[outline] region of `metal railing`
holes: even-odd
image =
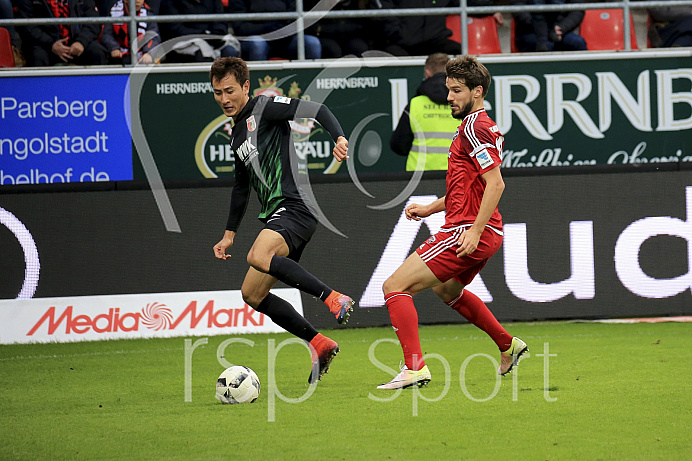
[[[460,7],[403,9],[341,10],[337,11],[325,10],[317,10],[303,11],[303,0],[296,0],[296,12],[270,13],[249,13],[235,14],[231,13],[200,15],[154,15],[145,17],[147,22],[165,23],[178,22],[197,22],[220,21],[227,22],[277,20],[294,20],[296,24],[296,33],[298,37],[297,60],[305,60],[304,29],[321,19],[348,19],[415,16],[459,15],[461,20],[461,54],[468,54],[468,17],[475,15],[490,15],[495,13],[538,12],[550,12],[599,9],[622,9],[624,18],[628,18],[632,10],[665,7],[692,6],[692,0],[650,1],[634,1],[626,0],[615,2],[562,4],[556,5],[513,5],[478,7],[469,7],[466,0],[460,0]],[[137,30],[137,16],[131,14],[120,17],[103,16],[86,18],[60,18],[0,19],[0,27],[8,25],[15,26],[65,24],[107,24],[128,22],[130,30]],[[631,50],[630,40],[631,26],[630,21],[624,19],[623,30],[624,45],[626,52]],[[136,56],[138,47],[136,34],[132,34],[130,45],[132,56]],[[127,0],[130,12],[136,11],[135,0]]]

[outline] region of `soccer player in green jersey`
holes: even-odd
[[[243,298],[252,308],[270,317],[274,323],[309,343],[312,356],[312,369],[308,382],[313,383],[326,373],[339,348],[336,342],[320,333],[285,300],[269,292],[277,280],[321,299],[335,316],[338,323],[343,324],[347,322],[355,303],[351,298],[333,290],[297,263],[307,243],[315,231],[318,222],[311,204],[296,182],[292,166],[293,142],[289,122],[297,118],[314,118],[330,133],[336,144],[333,150],[334,157],[340,162],[347,158],[348,142],[339,123],[329,109],[322,104],[280,96],[249,96],[249,71],[245,62],[239,58],[227,57],[216,60],[211,67],[210,76],[215,98],[225,115],[232,118],[234,122],[230,142],[235,158],[235,184],[232,191],[229,215],[224,236],[214,247],[214,255],[223,261],[231,256],[225,252],[233,245],[237,230],[245,212],[251,188],[256,191],[261,205],[260,220],[265,224],[246,257],[250,266],[241,288]]]

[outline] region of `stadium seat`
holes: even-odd
[[[479,55],[486,54],[497,54],[502,52],[497,26],[493,16],[485,16],[481,17],[468,17],[469,54]],[[450,39],[461,44],[461,36],[460,15],[448,15],[446,18],[446,25],[452,32]]]
[[[14,57],[9,33],[6,28],[0,27],[0,67],[15,67]]]
[[[510,33],[510,49],[511,53],[517,53],[518,49],[516,43],[516,22],[513,17],[511,20]]]
[[[580,26],[579,33],[586,41],[588,50],[624,50],[624,34],[623,29],[624,25],[623,16],[623,11],[619,9],[598,9],[596,10],[586,10],[584,18]],[[630,14],[631,49],[638,49],[633,20]]]

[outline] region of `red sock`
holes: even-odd
[[[502,351],[508,350],[511,345],[512,338],[497,320],[482,300],[468,290],[464,290],[460,296],[446,303],[474,325],[488,334]]]
[[[416,371],[421,369],[425,364],[422,358],[422,354],[419,337],[417,312],[410,294],[401,292],[393,292],[385,295],[385,300],[392,325],[402,346],[405,364],[408,369]]]

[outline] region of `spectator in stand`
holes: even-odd
[[[651,46],[656,48],[663,47],[692,47],[692,6],[676,6],[672,7],[651,8],[647,10],[651,19],[648,35]]]
[[[424,70],[424,79],[418,88],[414,97],[405,108],[401,116],[398,124],[390,139],[390,148],[399,155],[407,156],[406,171],[425,170],[447,170],[449,146],[460,122],[452,116],[448,100],[449,91],[446,85],[446,65],[449,61],[449,56],[444,53],[434,53],[426,59]]]
[[[367,38],[367,23],[361,18],[348,18],[334,19],[324,18],[308,29],[309,33],[318,37],[322,47],[322,58],[339,58],[349,55],[361,56],[372,47]],[[367,9],[367,0],[342,0],[331,10],[335,11]],[[304,7],[305,11],[313,10],[320,0],[304,0]]]
[[[519,52],[569,51],[587,50],[586,41],[574,31],[581,23],[586,13],[582,10],[560,12],[538,13],[522,12],[512,14],[516,24],[515,34],[516,46]],[[574,3],[581,3],[581,0],[511,0],[514,5],[550,5]]]
[[[13,26],[6,25],[1,27],[6,28],[9,32],[14,61],[16,67],[22,67],[27,64],[21,52],[21,40],[16,30]],[[13,5],[11,0],[0,0],[0,19],[14,19]]]
[[[373,20],[373,25],[380,33],[379,42],[375,45],[387,53],[397,56],[418,55],[426,56],[435,52],[440,52],[452,55],[461,53],[460,44],[450,39],[452,31],[446,28],[446,15],[437,15],[435,16],[408,16],[377,18]],[[459,6],[459,0],[369,0],[370,9],[377,9],[442,8]],[[467,0],[467,6],[490,6],[494,4],[492,0]],[[493,15],[498,25],[503,25],[503,18],[499,12]]]
[[[106,64],[106,52],[98,40],[101,29],[101,24],[74,24],[64,25],[37,25],[25,26],[22,40],[23,50],[31,66],[48,66],[57,64],[98,65]],[[81,18],[98,17],[98,12],[93,0],[48,0],[42,1],[18,0],[18,17],[23,18]]]
[[[168,62],[211,62],[220,57],[240,57],[240,47],[237,41],[228,34],[228,27],[226,23],[218,21],[211,21],[207,22],[182,22],[162,23],[160,27],[164,41],[190,35],[199,37],[192,37],[188,40],[179,41],[168,54],[166,58]],[[221,0],[168,0],[161,3],[162,14],[169,15],[190,15],[223,14],[223,5]],[[200,36],[211,35],[216,36],[205,39]]]
[[[105,24],[101,37],[101,41],[109,54],[109,64],[131,64],[130,49],[129,22],[118,23]],[[149,52],[156,46],[161,43],[158,26],[156,22],[138,22],[138,44],[139,50],[137,59],[140,64],[153,64],[154,60]],[[121,17],[129,15],[129,0],[117,0],[110,9],[110,17]],[[155,14],[145,0],[136,0],[137,16],[142,19]],[[144,37],[148,31],[146,43],[139,43]]]
[[[110,16],[110,9],[120,0],[96,0],[96,4],[98,9],[101,16]],[[146,3],[148,9],[151,15],[159,15],[161,0],[147,0]],[[129,5],[129,0],[122,0],[124,3]]]
[[[293,59],[297,58],[297,29],[295,21],[276,20],[272,21],[241,21],[233,23],[234,32],[241,40],[242,56],[244,60],[255,61],[267,60],[273,57]],[[295,0],[229,0],[228,12],[237,13],[296,12]],[[306,59],[320,59],[322,55],[322,48],[320,40],[314,35],[304,34],[304,41],[305,55]]]

